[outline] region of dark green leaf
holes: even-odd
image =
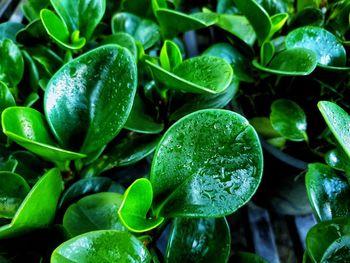
[[[76,203],[69,206],[63,218],[63,225],[72,237],[92,231],[97,230],[114,230],[125,231],[124,227],[118,218],[117,212],[121,205],[123,200],[122,195],[114,193],[99,193],[87,196],[81,199]]]
[[[26,181],[19,175],[15,173],[7,172],[0,172],[0,218],[13,218],[18,208],[30,190],[30,188]]]
[[[59,197],[63,189],[61,177],[58,169],[52,169],[42,176],[42,177],[35,185],[28,194],[17,211],[10,224],[0,227],[0,239],[17,236],[34,229],[46,227],[51,224],[54,218]]]
[[[43,69],[40,73],[42,78],[45,73],[50,79],[52,75],[62,66],[63,62],[61,58],[58,55],[48,48],[42,45],[36,45],[35,47],[27,48],[28,53],[32,56],[33,60],[37,63],[39,69]],[[44,71],[46,72],[41,72]]]
[[[158,146],[153,161],[151,173],[151,180],[154,192],[157,215],[176,217],[177,216],[200,217],[219,217],[232,213],[247,202],[255,192],[261,180],[262,168],[262,156],[261,147],[256,133],[245,118],[233,112],[222,110],[203,110],[188,115],[177,122],[166,132]]]
[[[120,32],[118,32],[114,34],[106,37],[102,40],[101,45],[112,44],[116,44],[123,47],[128,49],[134,56],[137,60],[138,57],[138,53],[135,41],[133,37],[126,33]]]
[[[320,221],[330,220],[337,217],[347,216],[350,215],[350,186],[345,178],[337,175],[333,169],[326,165],[318,163],[308,165],[308,171],[306,175],[306,187],[310,203],[317,218]]]
[[[293,2],[295,0],[256,0],[257,3],[263,7],[270,16],[272,16],[278,13],[284,13],[288,12],[288,8],[292,8]]]
[[[152,6],[151,2],[153,1],[149,0],[145,0],[141,1],[137,0],[122,0],[122,3],[123,11],[128,12],[141,16],[152,16],[153,14]]]
[[[237,256],[235,259],[237,263],[268,263],[268,261],[257,255],[252,253],[244,252],[239,252],[238,251]]]
[[[167,40],[164,43],[160,53],[160,63],[162,67],[163,68],[168,71],[171,71],[176,67],[182,63],[182,55],[180,50],[178,46],[173,41]]]
[[[151,207],[153,198],[153,193],[152,186],[149,180],[144,178],[136,180],[133,184],[131,184],[124,194],[123,201],[118,213],[120,219],[123,223],[130,231],[137,232],[145,232],[157,227],[164,221],[164,217],[150,218],[147,215]]]
[[[307,140],[307,136],[306,132],[307,126],[306,116],[303,110],[299,105],[294,102],[290,100],[284,99],[278,99],[272,103],[271,108],[270,120],[273,128],[278,132],[284,137],[290,140],[295,141],[300,141]]]
[[[225,218],[175,218],[173,224],[169,239],[165,257],[165,262],[169,263],[186,262],[210,262],[223,263],[227,262],[230,254],[231,246],[230,230],[227,222]]]
[[[30,88],[35,92],[37,92],[39,88],[39,84],[38,84],[40,77],[38,68],[34,61],[27,51],[22,51],[23,56],[24,60],[25,69],[23,81],[29,84]]]
[[[309,7],[304,9],[296,14],[296,17],[292,20],[292,24],[294,27],[313,26],[322,26],[324,23],[325,16],[321,9]]]
[[[285,40],[286,45],[287,49],[294,48],[304,48],[309,49],[315,52],[317,56],[317,62],[322,65],[328,66],[332,66],[343,67],[346,62],[346,51],[342,45],[333,34],[322,28],[318,27],[310,26],[299,28],[294,30],[288,34]]]
[[[33,109],[24,107],[11,107],[3,111],[1,120],[3,131],[9,138],[25,148],[51,161],[63,161],[84,158],[86,155],[65,150],[58,148],[51,136],[43,115],[39,112]]]
[[[24,15],[27,19],[27,20],[32,21],[36,19],[40,18],[40,13],[41,9],[47,8],[47,7],[50,3],[50,1],[48,0],[28,0],[24,2],[23,2],[21,7]]]
[[[333,262],[332,263],[338,262],[340,263],[345,262],[349,262],[350,260],[350,235],[346,235],[339,238],[332,243],[327,249],[323,255],[321,261],[323,263]]]
[[[135,60],[128,50],[116,45],[106,45],[88,52],[64,65],[52,78],[48,84],[45,95],[44,102],[44,107],[50,126],[59,142],[71,148],[80,148],[82,153],[90,153],[96,151],[109,142],[115,137],[124,125],[127,119],[131,109],[136,90],[137,80],[137,70]]]
[[[17,33],[16,38],[17,42],[18,42],[26,46],[34,46],[39,43],[45,43],[49,41],[49,37],[47,32],[40,18],[35,20],[34,20],[27,25]]]
[[[20,23],[13,22],[9,21],[10,22],[5,22],[0,24],[0,41],[2,41],[6,39],[9,39],[13,41],[14,43],[16,40],[16,36],[17,32],[21,30],[24,26]]]
[[[275,48],[272,42],[268,41],[266,42],[264,42],[262,46],[260,51],[260,55],[261,65],[265,67],[270,62],[273,57],[275,52]]]
[[[69,262],[73,263],[90,262],[105,262],[146,263],[151,263],[151,255],[143,244],[137,238],[126,232],[120,232],[113,230],[102,230],[100,231],[95,231],[84,234],[69,240],[64,243],[57,248],[56,248],[51,257],[51,262],[56,263]]]

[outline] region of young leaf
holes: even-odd
[[[275,52],[275,48],[272,42],[270,41],[265,41],[262,46],[260,51],[260,55],[261,65],[265,67],[270,62],[273,57]]]
[[[282,28],[287,21],[289,17],[288,13],[279,13],[270,17],[272,26],[271,28],[270,37],[271,37],[277,32],[282,29]]]
[[[13,218],[18,208],[30,190],[30,188],[26,181],[19,175],[15,173],[9,172],[0,172],[0,218]]]
[[[344,150],[348,157],[350,157],[350,134],[348,126],[350,118],[347,112],[346,112],[340,107],[334,103],[326,101],[321,101],[318,103],[318,107],[329,128],[342,148]]]
[[[171,72],[173,69],[182,63],[182,56],[181,52],[179,48],[173,41],[167,40],[164,43],[160,53],[160,63],[162,67],[166,70]]]
[[[223,59],[211,56],[201,56],[186,60],[178,66],[171,72],[167,71],[147,60],[146,62],[149,66],[155,79],[156,79],[167,87],[176,90],[194,93],[209,93],[214,94],[222,92],[230,85],[233,77],[233,71],[230,65]]]
[[[80,148],[80,152],[89,153],[99,149],[113,139],[123,127],[127,119],[131,109],[136,90],[137,80],[137,71],[135,59],[128,50],[116,45],[106,45],[88,52],[64,65],[51,79],[47,86],[44,99],[44,108],[50,126],[54,134],[60,143],[68,147]]]
[[[333,34],[323,28],[311,26],[305,26],[307,27],[298,28],[290,32],[286,37],[285,42],[287,49],[294,48],[304,48],[309,49],[315,52],[317,56],[317,62],[322,65],[326,66],[330,66],[343,67],[346,62],[346,51],[342,45]]]
[[[24,69],[24,63],[22,55],[20,50],[17,46],[13,41],[9,39],[4,39],[6,40],[0,41],[0,56],[1,60],[0,67],[0,81],[2,81],[6,84],[11,88],[15,87],[21,80],[23,75]]]
[[[255,60],[253,61],[253,65],[260,70],[270,73],[279,75],[294,76],[302,76],[311,74],[317,66],[317,59],[316,55],[313,51],[303,48],[294,48],[283,51],[279,53],[275,56],[267,67],[264,67]]]
[[[123,223],[130,231],[137,232],[145,232],[157,227],[164,221],[164,217],[152,218],[148,218],[147,214],[152,205],[153,195],[152,185],[148,179],[142,178],[137,180],[128,188],[124,194],[123,203],[119,209],[118,214],[120,219]]]
[[[51,136],[43,115],[39,112],[33,109],[24,107],[10,107],[3,111],[1,121],[3,132],[11,139],[23,147],[39,155],[46,159],[53,161],[64,161],[84,158],[86,155],[65,150],[58,148]]]
[[[63,189],[62,184],[62,180],[58,169],[51,169],[41,177],[41,178],[35,185],[28,194],[17,211],[10,224],[5,225],[0,227],[0,239],[17,236],[34,229],[46,227],[51,224],[54,218],[59,197]]]
[[[328,165],[334,169],[342,171],[347,171],[345,170],[349,169],[349,159],[343,149],[339,147],[339,148],[334,149],[329,151],[325,154],[325,161],[327,164]]]
[[[80,35],[89,40],[96,27],[101,20],[105,12],[106,6],[106,0],[79,0],[75,1],[67,0],[50,0],[52,5],[64,23],[67,27],[69,32],[80,32]]]
[[[81,199],[77,203],[70,205],[63,217],[63,225],[72,237],[92,231],[97,230],[115,230],[124,231],[125,229],[116,214],[122,203],[122,195],[114,193],[99,193],[87,196]]]
[[[169,263],[186,262],[212,262],[223,263],[227,262],[230,254],[231,244],[230,230],[227,222],[225,218],[175,218],[170,233],[165,258],[165,262]]]
[[[113,34],[120,32],[127,33],[135,38],[135,40],[140,41],[145,49],[147,49],[155,45],[160,39],[160,30],[158,25],[152,21],[147,19],[143,19],[135,15],[128,13],[118,13],[112,17],[112,30]]]
[[[270,120],[273,128],[278,132],[284,137],[290,140],[295,141],[300,141],[307,140],[307,136],[306,132],[307,126],[306,116],[303,110],[299,105],[294,102],[290,100],[282,99],[278,99],[272,103],[271,108]]]
[[[74,262],[126,262],[151,263],[151,256],[146,247],[134,236],[126,232],[121,232],[113,230],[101,230],[87,233],[76,237],[65,242],[55,249],[51,257],[51,263]]]
[[[350,215],[350,187],[346,179],[337,175],[333,169],[326,165],[318,163],[313,164],[309,164],[307,173],[306,174],[306,187],[310,203],[315,215],[319,221],[323,221],[330,220],[337,217],[347,216]]]
[[[153,161],[150,178],[154,191],[156,210],[156,215],[171,217],[219,217],[232,213],[247,202],[255,192],[260,182],[262,173],[262,156],[261,147],[256,133],[245,118],[236,113],[224,110],[202,110],[188,115],[177,122],[166,132],[158,146]]]
[[[234,0],[238,8],[248,19],[250,23],[253,27],[258,38],[260,44],[261,44],[267,40],[270,35],[272,24],[269,16],[267,12],[254,0]]]

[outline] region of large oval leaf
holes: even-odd
[[[339,106],[334,103],[326,101],[321,101],[318,103],[318,107],[329,128],[349,158],[350,156],[350,133],[348,127],[350,120],[350,115]]]
[[[126,232],[120,232],[113,230],[103,230],[101,231],[94,231],[76,237],[67,241],[55,249],[51,257],[51,263],[73,262],[77,263],[86,262],[105,262],[146,263],[151,263],[151,255],[144,246],[137,238]]]
[[[10,224],[0,227],[0,239],[17,236],[34,229],[46,227],[51,224],[54,218],[59,197],[63,189],[63,183],[58,169],[52,169],[42,176],[42,177],[35,185],[28,194],[17,211]]]
[[[156,79],[168,88],[181,91],[195,93],[209,93],[214,94],[222,92],[230,85],[233,77],[233,71],[231,67],[224,59],[211,56],[201,56],[186,60],[178,66],[171,72],[165,70],[149,61],[145,61],[149,65],[155,79]]]
[[[65,150],[59,148],[51,137],[50,133],[43,115],[39,112],[33,109],[24,107],[9,107],[2,113],[1,120],[3,131],[9,138],[25,148],[51,161],[64,161],[84,158],[86,155]]]
[[[117,230],[124,231],[125,229],[117,216],[117,212],[122,203],[122,195],[115,193],[106,193],[99,193],[87,196],[81,199],[76,203],[70,206],[65,213],[63,220],[63,225],[70,235],[75,236],[96,230]]]
[[[341,67],[345,65],[346,61],[346,51],[342,45],[333,34],[322,28],[310,26],[299,28],[294,30],[288,34],[285,40],[286,45],[287,49],[294,48],[304,48],[309,49],[313,51],[317,54],[317,59],[318,63],[322,65],[333,66],[337,66]]]
[[[173,223],[172,230],[171,230],[165,257],[165,262],[171,263],[184,262],[210,262],[223,263],[227,262],[230,254],[231,244],[230,230],[227,222],[225,218],[176,218]]]
[[[256,133],[245,118],[236,113],[224,110],[202,110],[188,115],[177,122],[166,132],[158,146],[153,161],[150,179],[153,187],[156,207],[156,213],[163,216],[218,217],[232,213],[247,202],[255,192],[260,182],[262,174],[262,150]]]
[[[128,50],[116,45],[106,45],[95,49],[71,61],[60,69],[52,78],[48,84],[45,94],[44,103],[44,108],[49,124],[60,143],[70,148],[81,149],[80,151],[86,153],[90,153],[101,148],[115,137],[124,125],[130,112],[135,94],[137,82],[137,71],[135,59]]]
[[[346,179],[337,175],[333,169],[326,165],[318,163],[308,165],[308,171],[306,174],[306,187],[310,203],[313,210],[319,221],[330,220],[337,217],[347,216],[350,215],[350,187]]]

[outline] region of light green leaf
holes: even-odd
[[[182,56],[181,52],[179,48],[174,41],[166,40],[164,43],[160,53],[160,63],[162,67],[163,68],[168,71],[171,71],[176,67],[182,63]]]

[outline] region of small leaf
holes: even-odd
[[[150,179],[153,187],[156,209],[156,215],[171,217],[219,217],[232,213],[247,202],[255,192],[260,182],[262,170],[262,156],[261,147],[256,133],[245,118],[236,113],[224,110],[202,110],[188,115],[177,122],[166,132],[158,146],[153,161]],[[239,151],[239,155],[235,154]]]
[[[317,62],[322,65],[327,66],[332,66],[341,67],[345,66],[346,60],[346,51],[342,45],[333,34],[322,28],[318,27],[310,26],[305,26],[307,27],[298,28],[290,32],[286,37],[285,42],[287,49],[294,48],[304,48],[309,49],[315,52],[317,56]]]
[[[270,17],[272,26],[271,29],[270,35],[271,37],[277,32],[282,29],[282,28],[287,21],[289,17],[288,13],[279,13]]]
[[[345,170],[349,169],[349,159],[343,149],[339,147],[339,148],[334,149],[327,152],[325,156],[325,161],[327,164],[328,165],[334,169],[342,171],[347,171]]]
[[[112,21],[112,30],[113,34],[120,32],[127,33],[135,38],[135,40],[140,41],[145,49],[147,49],[155,45],[160,39],[160,30],[157,24],[152,21],[147,19],[143,19],[135,15],[128,13],[124,13],[120,12],[113,16]]]
[[[290,140],[295,141],[300,141],[307,140],[307,136],[306,132],[307,126],[306,116],[303,110],[299,105],[294,102],[290,100],[282,99],[278,99],[272,103],[271,108],[270,120],[271,120],[272,127],[284,137]]]
[[[77,263],[86,262],[119,262],[132,263],[136,262],[141,263],[151,263],[151,256],[146,247],[137,238],[126,232],[120,232],[113,230],[102,230],[100,231],[94,231],[76,237],[65,242],[55,249],[51,257],[51,263],[73,262]]]
[[[316,54],[312,51],[307,49],[301,48],[294,48],[283,51],[279,53],[273,58],[268,67],[264,67],[255,60],[253,61],[253,65],[260,70],[270,73],[279,75],[292,76],[303,76],[311,74],[317,66],[317,59]]]
[[[169,263],[186,262],[212,262],[223,263],[227,262],[230,254],[231,244],[230,230],[227,222],[225,218],[175,218],[170,233],[165,258],[165,262]]]
[[[160,61],[162,68],[163,68],[168,71],[171,71],[176,67],[182,63],[182,55],[180,50],[178,46],[173,42],[167,39],[164,43],[160,53]]]
[[[329,128],[342,148],[344,150],[348,157],[350,157],[350,132],[348,127],[349,125],[350,118],[347,112],[346,112],[340,107],[334,103],[326,101],[321,101],[318,103],[318,107]]]
[[[153,198],[153,193],[152,186],[149,180],[142,178],[137,180],[128,188],[124,194],[123,202],[118,212],[119,217],[123,223],[130,231],[137,232],[145,232],[157,227],[164,221],[164,217],[152,218],[147,217],[148,212],[151,207]]]
[[[125,231],[124,227],[118,218],[117,212],[122,203],[122,195],[114,193],[99,193],[87,196],[81,199],[76,203],[71,205],[66,211],[63,218],[63,225],[72,237],[92,231],[97,230],[114,230]]]
[[[0,227],[0,239],[17,236],[35,229],[47,227],[54,220],[58,200],[63,188],[62,180],[58,169],[51,169],[41,177],[41,178],[35,185],[28,194],[17,211],[10,224],[4,225]]]
[[[265,138],[273,138],[280,137],[280,135],[272,126],[270,119],[266,117],[255,117],[249,120],[250,124],[254,127],[257,132]]]
[[[18,208],[30,190],[30,188],[26,181],[19,175],[11,172],[0,172],[0,218],[13,218]]]
[[[222,92],[230,85],[233,77],[233,71],[230,65],[224,60],[220,58],[209,56],[201,56],[186,60],[172,71],[174,72],[169,72],[156,65],[149,61],[145,61],[149,65],[155,79],[162,83],[167,87],[176,90],[194,93],[209,93],[214,94]]]
[[[24,63],[22,55],[20,50],[17,46],[13,41],[9,39],[4,39],[6,40],[0,41],[0,56],[1,60],[0,67],[0,81],[2,81],[6,84],[11,88],[16,87],[21,80],[23,75],[24,69]]]
[[[116,45],[106,45],[88,52],[64,65],[51,79],[47,86],[44,99],[44,108],[50,126],[55,136],[61,144],[71,148],[80,149],[80,152],[89,153],[96,151],[113,139],[123,127],[129,115],[136,90],[137,80],[137,71],[135,59],[128,50]]]
[[[65,150],[58,148],[51,136],[43,115],[39,112],[33,109],[24,107],[11,107],[3,111],[1,120],[3,131],[8,137],[23,147],[39,155],[46,159],[53,161],[64,161],[84,158],[86,155]]]
[[[262,46],[260,51],[260,55],[261,65],[265,67],[271,60],[273,57],[275,52],[275,48],[272,42],[268,41],[266,42],[264,42]]]
[[[350,215],[350,186],[345,178],[337,175],[333,169],[326,165],[318,163],[313,164],[309,164],[307,173],[306,174],[306,187],[310,203],[316,216],[319,221],[323,221],[330,220],[337,217],[347,216]]]

